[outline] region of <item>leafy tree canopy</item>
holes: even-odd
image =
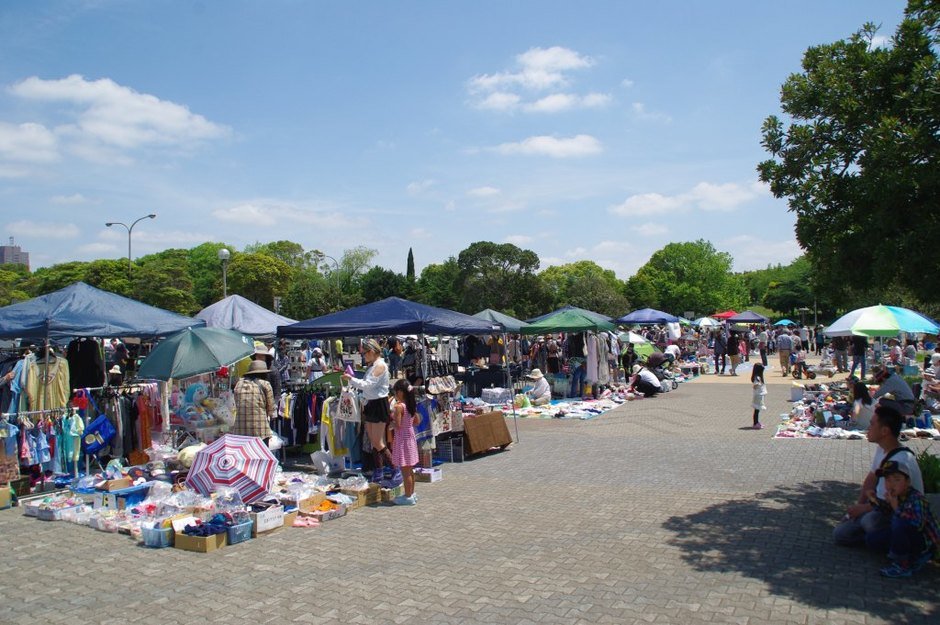
[[[499,244],[487,241],[480,241],[472,244],[458,255],[457,263],[460,270],[458,286],[461,297],[459,311],[472,314],[488,307],[521,318],[532,316],[545,307],[550,300],[541,282],[535,273],[539,266],[539,258],[535,252],[521,249],[510,243]]]
[[[789,122],[772,115],[764,121],[762,145],[772,157],[759,164],[760,180],[768,182],[775,197],[786,198],[797,217],[797,238],[808,254],[818,280],[834,293],[899,286],[927,301],[938,301],[940,274],[922,270],[936,265],[933,247],[940,238],[940,160],[940,63],[937,56],[940,33],[940,0],[909,0],[904,17],[887,48],[872,45],[877,28],[868,23],[848,39],[809,48],[803,56],[802,72],[790,76],[781,89],[781,106]]]
[[[554,309],[569,304],[617,318],[628,312],[628,301],[624,294],[624,283],[618,279],[613,271],[604,269],[592,261],[585,260],[558,266],[549,267],[542,271],[539,276],[552,300],[550,308]]]

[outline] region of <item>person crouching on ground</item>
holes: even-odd
[[[888,551],[891,529],[891,508],[887,503],[885,480],[877,472],[890,460],[904,466],[914,488],[923,493],[923,479],[913,451],[901,445],[898,440],[903,421],[903,417],[898,410],[886,405],[877,405],[866,435],[868,441],[877,445],[870,471],[864,480],[856,503],[849,506],[842,521],[833,531],[834,542],[844,546],[866,546],[873,550]]]
[[[633,366],[632,372],[633,378],[628,390],[642,393],[646,397],[650,397],[654,396],[662,391],[662,386],[660,381],[652,371],[641,365],[638,364]]]
[[[526,376],[530,379],[534,381],[534,387],[526,392],[532,405],[537,406],[549,404],[551,400],[551,388],[547,380],[539,368],[535,368]]]
[[[884,463],[876,474],[885,481],[885,498],[892,511],[890,526],[890,537],[888,557],[892,564],[879,570],[882,576],[892,578],[909,577],[933,558],[940,547],[940,528],[936,517],[931,510],[928,501],[921,492],[912,487],[912,481],[907,466],[894,460]]]
[[[373,461],[373,482],[383,484],[384,467],[393,465],[392,455],[386,444],[386,429],[390,419],[389,400],[389,369],[381,357],[382,349],[376,339],[367,339],[362,345],[363,357],[368,367],[362,380],[344,373],[342,380],[361,392],[366,402],[362,410],[363,419],[372,449]],[[396,470],[391,478],[392,488],[401,483],[401,472]]]

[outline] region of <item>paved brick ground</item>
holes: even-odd
[[[370,507],[315,529],[289,529],[208,555],[140,548],[129,539],[63,523],[45,523],[22,517],[17,510],[0,511],[0,623],[158,623],[164,625],[203,622],[395,623],[940,623],[940,566],[933,565],[911,581],[882,580],[876,572],[883,560],[866,552],[832,547],[829,531],[866,471],[873,450],[866,442],[773,440],[770,432],[738,429],[750,423],[747,379],[694,381],[661,398],[630,403],[590,422],[519,420],[521,442],[505,452],[446,468],[443,482],[419,485],[420,503],[415,508]],[[767,423],[787,409],[785,386],[771,385]]]

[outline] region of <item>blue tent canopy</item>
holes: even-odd
[[[787,319],[783,319],[779,321],[778,321],[773,325],[777,326],[788,326],[797,325],[794,321]]]
[[[457,312],[417,303],[391,296],[383,300],[289,325],[282,325],[277,328],[277,336],[288,338],[329,338],[333,337],[396,334],[445,334],[449,335],[466,334],[482,335],[502,331],[502,327],[497,324]]]
[[[207,326],[211,327],[235,330],[243,334],[255,337],[270,337],[275,335],[278,326],[296,323],[296,320],[285,317],[271,311],[237,294],[234,294],[205,308],[196,314],[196,318],[204,320]]]
[[[765,323],[769,321],[768,318],[753,311],[748,310],[737,314],[729,318],[728,321],[732,323]]]
[[[527,320],[527,324],[532,324],[537,323],[547,318],[566,311],[571,311],[582,314],[597,321],[606,322],[614,321],[611,317],[585,309],[570,305],[566,305],[556,310],[531,319]]]
[[[618,322],[624,324],[654,324],[675,323],[679,322],[679,318],[675,316],[665,312],[650,308],[635,310],[620,318]]]
[[[82,282],[77,282],[65,288],[24,302],[0,308],[0,338],[63,339],[75,337],[130,337],[153,338],[170,334],[189,327],[205,326],[205,322],[160,309],[119,295],[98,289]]]

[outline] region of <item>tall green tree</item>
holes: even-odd
[[[358,285],[364,303],[375,302],[390,297],[398,297],[407,298],[410,285],[406,277],[391,270],[380,267],[372,267],[358,278]]]
[[[551,308],[557,308],[569,304],[618,318],[627,312],[628,301],[624,294],[624,283],[618,279],[613,271],[604,269],[592,261],[583,260],[559,266],[548,267],[538,275],[552,299]]]
[[[248,253],[256,253],[265,254],[283,262],[293,270],[298,271],[308,267],[315,262],[316,258],[315,254],[304,250],[303,246],[295,242],[284,240],[264,243],[257,242],[247,246],[244,251]]]
[[[408,282],[413,284],[416,280],[415,269],[414,257],[412,248],[409,248],[407,259],[406,276]]]
[[[546,307],[550,299],[536,273],[539,266],[539,258],[532,250],[524,250],[510,243],[499,244],[487,241],[480,241],[472,244],[458,255],[457,263],[460,270],[458,285],[461,296],[459,310],[471,314],[486,308],[492,308],[520,318],[530,317]]]
[[[17,264],[5,264],[0,266],[0,306],[6,306],[15,302],[25,301],[31,297],[27,290],[27,283],[30,276],[29,270],[25,265]]]
[[[268,309],[274,309],[274,296],[283,296],[287,292],[293,273],[290,267],[282,261],[262,253],[241,253],[233,256],[229,265],[228,274],[229,291],[240,295]]]
[[[202,308],[194,297],[193,281],[188,270],[189,252],[183,249],[170,249],[138,259],[134,274],[134,291],[142,302],[186,315],[193,315]]]
[[[460,303],[459,285],[460,271],[457,261],[454,257],[450,257],[441,264],[430,264],[424,267],[415,285],[415,297],[419,302],[434,306],[453,310],[459,307]]]
[[[733,260],[730,254],[717,251],[710,242],[703,240],[693,242],[671,243],[654,253],[650,259],[628,282],[628,292],[636,296],[645,290],[651,292],[650,298],[664,311],[679,315],[687,311],[705,314],[716,312],[720,309],[739,308],[747,304],[747,293],[742,280],[731,272]],[[646,303],[638,299],[632,301],[632,305],[641,307]]]
[[[189,255],[188,270],[193,283],[193,294],[200,307],[204,307],[222,299],[222,264],[218,257],[219,250],[226,247],[232,254],[231,263],[237,255],[232,246],[216,242],[207,242],[189,249]]]
[[[781,107],[789,123],[771,114],[764,123],[762,144],[772,157],[759,164],[758,171],[776,197],[787,198],[791,210],[797,214],[797,238],[808,253],[819,282],[832,292],[901,286],[927,301],[940,300],[940,272],[923,270],[936,265],[934,246],[940,238],[940,116],[940,0],[911,0],[888,47],[872,45],[877,28],[868,23],[848,39],[808,48],[803,57],[802,72],[791,75],[781,87]]]
[[[88,263],[80,261],[71,261],[37,269],[25,282],[24,286],[31,296],[37,296],[46,294],[63,288],[78,281],[84,281],[86,277],[86,268]],[[127,268],[125,263],[125,274]]]

